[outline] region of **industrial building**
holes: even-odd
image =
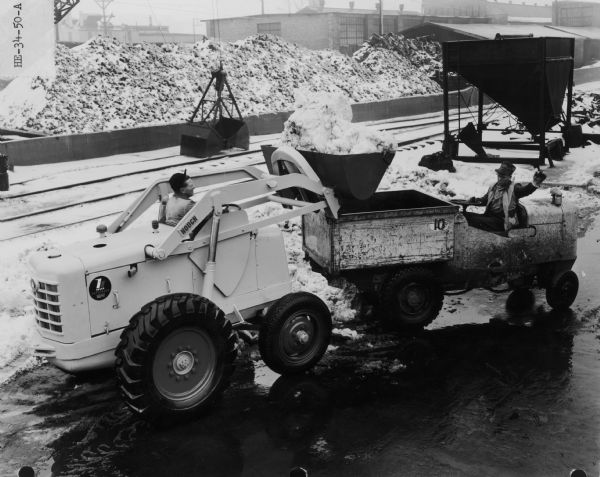
[[[147,25],[129,25],[125,24],[117,25],[107,21],[107,27],[105,32],[101,14],[90,14],[79,12],[79,16],[68,15],[58,24],[57,41],[70,45],[83,43],[96,36],[105,35],[125,43],[137,43],[141,42],[162,43],[167,42],[190,43],[201,40],[204,36],[199,34],[175,33],[170,32],[168,26],[162,25],[154,25],[150,16]]]
[[[206,30],[209,38],[225,41],[237,41],[251,35],[266,33],[277,35],[288,41],[313,49],[335,49],[347,54],[351,54],[374,33],[398,32],[428,22],[458,24],[483,23],[516,23],[525,22],[550,24],[552,20],[552,8],[547,5],[525,5],[482,0],[424,0],[422,12],[404,10],[401,5],[399,10],[384,10],[382,16],[377,8],[379,4],[374,2],[373,9],[360,9],[354,7],[354,2],[350,1],[347,8],[330,8],[325,6],[323,1],[317,0],[295,13],[283,14],[264,14],[240,17],[206,20]]]
[[[523,21],[534,23],[551,23],[552,15],[552,7],[549,2],[541,0],[537,3],[514,2],[508,0],[504,1],[474,0],[423,0],[422,5],[424,16],[466,16],[484,18],[489,18],[492,23],[507,23]]]

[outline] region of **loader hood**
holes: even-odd
[[[76,243],[62,247],[57,253],[78,259],[83,265],[86,274],[107,270],[145,261],[146,257],[144,251],[145,245],[156,245],[167,235],[171,228],[167,226],[161,226],[161,230],[156,234],[148,227],[133,228],[101,238],[100,237],[90,240]]]

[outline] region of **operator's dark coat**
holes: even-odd
[[[492,202],[488,201],[489,195],[494,193],[497,186],[496,182],[488,191],[485,195],[477,199],[478,202],[487,204],[484,214],[478,214],[469,212],[465,212],[465,216],[470,226],[474,226],[483,230],[496,232],[500,231],[504,231],[504,213],[499,214],[491,208]],[[513,197],[510,198],[509,217],[515,217],[518,203],[518,199],[532,194],[537,188],[533,183],[514,183]]]

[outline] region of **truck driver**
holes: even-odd
[[[534,175],[532,182],[528,183],[516,183],[511,180],[516,167],[509,161],[503,161],[499,168],[495,170],[497,177],[497,182],[489,188],[488,192],[481,198],[471,197],[470,202],[474,205],[486,205],[485,212],[480,214],[465,212],[465,216],[470,226],[474,226],[483,230],[495,232],[502,231],[507,231],[519,225],[516,213],[519,199],[531,194],[539,187],[547,176],[538,170]]]
[[[169,183],[174,193],[168,200],[165,209],[165,224],[172,226],[176,226],[181,219],[191,210],[195,203],[191,198],[194,194],[194,184],[190,177],[186,175],[186,170],[182,173],[176,173],[171,176]]]

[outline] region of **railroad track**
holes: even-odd
[[[178,166],[193,165],[214,160],[240,156],[255,153],[261,153],[260,149],[256,148],[245,151],[226,154],[221,154],[204,158],[189,159],[189,161],[179,162],[175,165],[171,164],[115,174],[93,179],[41,189],[27,191],[19,193],[3,195],[0,200],[17,199],[35,195],[99,183],[125,177],[164,170]],[[403,122],[409,122],[409,125],[403,125],[384,128],[379,129],[383,131],[397,131],[402,130],[406,131],[422,129],[425,126],[443,124],[443,120],[438,119],[413,122],[409,120],[393,121],[394,123]],[[129,165],[181,157],[179,154],[170,154],[148,159],[144,159],[139,161],[110,164],[111,167],[122,165]],[[11,186],[20,185],[46,178],[43,176],[12,183]],[[410,139],[403,141],[399,141],[396,147],[402,147],[415,141]],[[265,144],[272,141],[268,139],[253,142],[254,145]],[[431,134],[430,137],[436,136],[440,133]],[[0,218],[0,222],[5,221]]]
[[[253,165],[264,164],[260,149],[256,148],[248,151],[221,154],[207,158],[190,158],[191,160],[177,163],[152,167],[103,177],[54,187],[4,196],[0,201],[5,200],[36,196],[78,187],[84,187],[125,177],[156,172],[188,165],[204,163],[215,166],[215,161],[222,161],[221,164],[227,164],[228,168],[232,166]],[[15,222],[41,215],[53,213],[68,209],[101,202],[107,202],[143,191],[146,187],[142,187],[118,192],[69,203],[34,210],[0,218],[0,223]],[[115,211],[83,218],[65,223],[36,224],[28,226],[30,230],[10,234],[6,237],[1,237],[0,242],[76,225],[97,219],[115,216],[122,211],[124,207],[120,207]],[[430,126],[443,124],[443,119],[426,119],[416,122],[409,120],[403,120],[390,122],[391,124],[408,123],[407,125],[402,125],[378,128],[382,130],[395,131],[418,131]],[[397,146],[400,150],[431,139],[441,136],[443,132],[436,130],[397,142]],[[134,163],[144,163],[173,158],[182,156],[174,154],[138,161]],[[272,140],[266,139],[259,141],[254,141],[254,145],[270,143]],[[231,162],[232,157],[235,162]]]

